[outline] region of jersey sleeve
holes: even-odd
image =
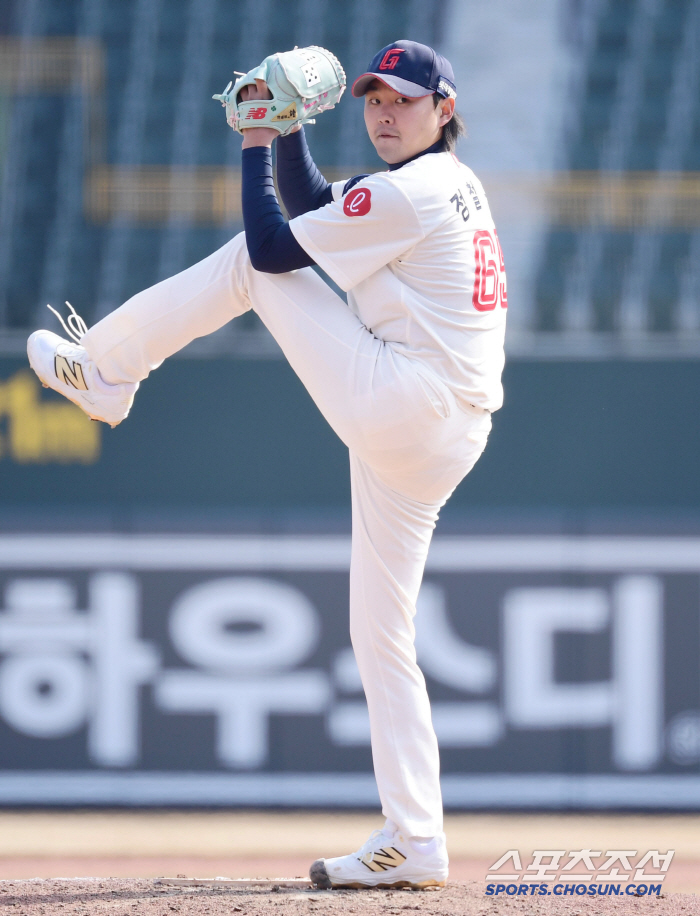
[[[347,181],[345,180],[340,180],[332,183],[331,185],[332,193],[332,197],[333,201],[341,200],[342,198]]]
[[[369,177],[370,173],[363,173],[346,180],[342,180],[331,183],[331,200],[339,200],[356,184],[364,179]],[[330,201],[324,201],[324,204],[328,202]]]
[[[290,221],[289,226],[300,245],[313,259],[343,290],[348,291],[384,266],[412,249],[424,236],[420,221],[413,205],[408,197],[396,183],[382,174],[366,177],[342,197],[317,210],[302,215]]]

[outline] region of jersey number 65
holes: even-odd
[[[472,303],[475,309],[479,311],[489,311],[495,309],[498,304],[503,308],[507,308],[507,288],[504,261],[501,247],[497,234],[486,230],[479,230],[474,235],[475,275]]]

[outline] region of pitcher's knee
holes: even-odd
[[[350,625],[350,636],[357,663],[361,671],[365,665],[372,666],[378,664],[381,657],[381,664],[402,666],[416,663],[416,652],[414,642],[414,631],[411,620],[403,613],[393,614],[391,609],[385,609],[383,614],[379,608],[362,620],[357,620],[357,614],[351,614]]]

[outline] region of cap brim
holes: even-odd
[[[352,95],[358,98],[366,94],[368,88],[372,81],[378,80],[396,92],[403,96],[410,98],[418,98],[432,95],[433,91],[422,86],[395,76],[368,72],[363,74],[354,81],[351,90]]]

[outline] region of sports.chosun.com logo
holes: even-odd
[[[492,865],[486,877],[487,883],[485,894],[492,897],[504,894],[511,896],[628,896],[641,897],[651,895],[660,896],[663,882],[676,850],[669,850],[662,854],[659,850],[651,850],[639,855],[636,850],[597,850],[586,849],[570,851],[549,849],[533,851],[530,864],[523,869],[519,850],[509,850]],[[499,871],[510,866],[509,871]]]
[[[510,896],[531,896],[554,895],[561,896],[574,895],[603,896],[624,895],[640,897],[651,895],[661,896],[662,884],[633,883],[624,885],[618,883],[564,884],[558,883],[550,889],[547,884],[518,884],[487,884],[485,895],[498,895],[504,893]]]

